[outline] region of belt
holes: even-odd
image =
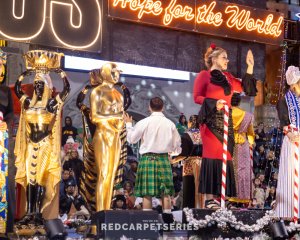
[[[169,154],[167,153],[153,153],[149,152],[151,153],[144,153],[143,156],[145,155],[150,156],[164,156]]]

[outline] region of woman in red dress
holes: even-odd
[[[222,166],[224,113],[223,108],[225,103],[231,108],[231,103],[232,97],[238,97],[239,95],[233,93],[244,91],[248,96],[256,96],[256,80],[252,77],[254,64],[254,59],[251,50],[248,51],[246,59],[248,67],[245,76],[242,80],[236,78],[228,72],[226,72],[228,63],[227,52],[222,48],[211,45],[208,49],[205,55],[205,63],[208,69],[200,72],[195,80],[194,87],[194,102],[202,105],[199,115],[199,119],[201,124],[200,128],[203,145],[202,163],[200,175],[199,193],[206,194],[206,208],[216,207],[218,203],[215,199],[220,196],[221,192]],[[232,161],[234,142],[234,135],[232,121],[231,109],[230,109],[229,120],[228,142],[227,161],[226,196],[236,196],[236,191]]]

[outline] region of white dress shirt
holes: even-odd
[[[140,151],[139,149],[140,154],[151,153],[168,153],[172,155],[177,155],[181,153],[181,138],[178,132],[174,123],[165,117],[162,112],[153,112],[150,116],[140,121],[132,128],[132,123],[126,123],[127,135],[127,141],[132,144],[137,143],[140,139],[141,141]]]

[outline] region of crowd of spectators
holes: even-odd
[[[253,184],[253,197],[248,205],[242,207],[271,209],[275,202],[279,163],[280,148],[283,138],[283,134],[280,128],[274,128],[267,132],[264,127],[264,123],[259,123],[255,132],[255,145],[253,149],[253,171],[254,175]],[[62,178],[60,186],[60,214],[65,214],[70,218],[79,213],[85,216],[89,215],[88,209],[82,197],[79,193],[80,180],[84,166],[82,159],[82,147],[80,141],[76,140],[77,135],[73,136],[69,135],[66,139],[65,143],[62,147]],[[142,209],[142,198],[136,198],[134,195],[134,189],[136,174],[139,160],[128,145],[128,152],[127,161],[124,167],[123,178],[123,182],[117,187],[111,204],[111,208],[116,210],[131,209]],[[175,194],[172,198],[173,210],[177,210],[182,209],[182,166],[180,163],[172,164],[172,169]],[[154,210],[161,212],[162,208],[161,200],[157,198],[153,198],[152,202]],[[77,128],[72,131],[77,134]]]
[[[280,162],[279,163],[280,155],[280,150],[282,142],[283,136],[283,131],[279,128],[273,128],[266,132],[265,130],[263,122],[259,123],[255,132],[255,145],[253,153],[253,170],[255,177],[253,181],[254,185],[252,207],[256,208],[260,208],[271,209],[275,203],[277,182],[278,178],[278,173]]]

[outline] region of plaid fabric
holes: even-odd
[[[141,197],[148,196],[161,198],[162,194],[167,195],[173,195],[174,193],[173,177],[172,172],[171,165],[168,158],[168,154],[159,154],[149,153],[143,155],[139,162],[136,181],[134,191],[135,189],[135,196]]]

